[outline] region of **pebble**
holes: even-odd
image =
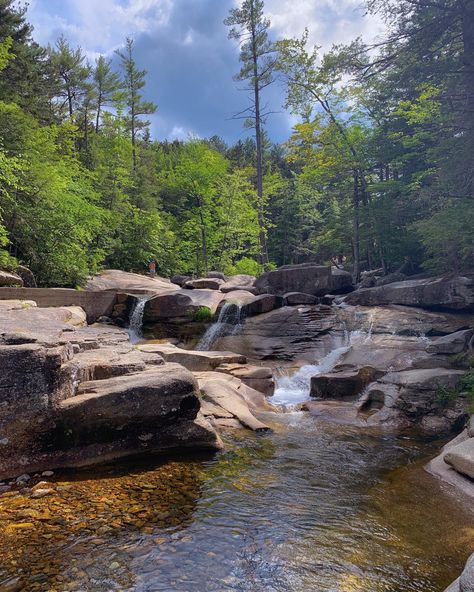
[[[41,498],[54,493],[54,489],[38,489],[34,490],[31,496],[34,500],[35,499]]]
[[[115,571],[120,568],[120,564],[117,562],[113,562],[109,565],[109,569],[113,571]]]
[[[28,482],[31,478],[30,475],[25,473],[25,474],[22,475],[16,478],[15,483],[18,484],[24,483]]]
[[[43,474],[40,474],[44,477],[50,477],[54,475],[54,471],[48,470],[41,473]]]

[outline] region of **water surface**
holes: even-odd
[[[265,417],[275,426],[274,434],[254,436],[242,431],[231,437],[226,451],[212,458],[170,459],[162,463],[138,461],[75,475],[61,475],[52,485],[54,493],[38,500],[22,494],[0,497],[0,579],[17,574],[23,579],[23,590],[99,592],[115,591],[154,592],[238,591],[243,592],[412,592],[440,592],[457,576],[474,545],[474,516],[455,496],[446,492],[443,485],[423,471],[422,463],[439,448],[439,443],[423,443],[376,431],[368,433],[350,427],[325,425],[300,412]]]

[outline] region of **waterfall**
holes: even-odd
[[[370,341],[372,330],[370,325],[368,332],[358,330],[349,332],[345,331],[341,339],[341,343],[333,349],[317,364],[313,364],[302,366],[293,376],[282,375],[276,378],[276,387],[274,395],[268,400],[272,403],[278,406],[292,406],[307,401],[309,397],[312,377],[330,372],[338,363],[343,356],[354,346],[358,344]]]
[[[143,338],[142,329],[143,317],[146,303],[149,299],[149,296],[137,296],[135,304],[130,315],[128,331],[130,340],[133,344],[140,342]]]
[[[234,303],[225,303],[220,312],[217,322],[212,324],[207,330],[197,345],[195,350],[202,351],[210,351],[214,343],[220,338],[225,336],[237,334],[241,328],[244,320],[241,306]]]

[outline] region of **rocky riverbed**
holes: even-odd
[[[32,521],[16,520],[33,500],[52,499],[69,490],[70,483],[40,482],[52,470],[97,464],[128,456],[218,452],[228,442],[227,458],[242,447],[229,434],[242,429],[285,447],[292,427],[303,430],[310,440],[316,436],[308,426],[325,426],[332,435],[348,433],[381,442],[420,442],[415,446],[420,468],[441,447],[422,444],[419,437],[432,440],[455,438],[427,468],[461,496],[474,496],[474,429],[468,424],[471,399],[466,377],[473,363],[474,321],[474,283],[471,277],[421,278],[352,291],[349,274],[314,265],[287,266],[256,279],[249,276],[226,277],[216,273],[207,278],[149,278],[111,270],[91,280],[74,307],[75,291],[42,291],[12,287],[0,293],[0,362],[6,370],[0,377],[0,466],[1,490],[11,496],[14,519],[8,526],[12,533],[31,530]],[[150,499],[136,504],[142,534],[154,535],[153,517],[145,512]],[[366,589],[367,581],[352,574],[340,590]],[[369,588],[375,590],[412,590],[405,576],[393,579],[393,588]],[[43,589],[45,573],[36,574],[25,589]],[[103,590],[105,584],[88,575],[86,590]],[[161,528],[182,527],[187,518],[175,515],[175,522],[157,525]],[[301,409],[308,412],[293,425],[284,418]],[[181,588],[169,582],[162,589],[203,589],[180,581]],[[402,467],[409,457],[397,456],[397,462],[388,465]],[[131,465],[125,465],[119,479],[127,480]],[[418,474],[417,479],[433,483],[435,478]],[[25,296],[37,293],[41,306]],[[468,557],[458,554],[457,570]],[[454,524],[460,537],[463,526]],[[442,493],[439,503],[449,503]],[[16,503],[23,508],[17,517]],[[118,589],[127,589],[122,579]],[[156,482],[146,491],[159,488]]]

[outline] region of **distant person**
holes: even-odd
[[[152,277],[156,276],[156,266],[157,268],[156,262],[155,260],[151,260],[148,265],[149,273]]]
[[[333,256],[331,260],[334,266],[339,269],[344,269],[345,262],[347,261],[347,257],[342,254],[337,254],[339,255]]]

